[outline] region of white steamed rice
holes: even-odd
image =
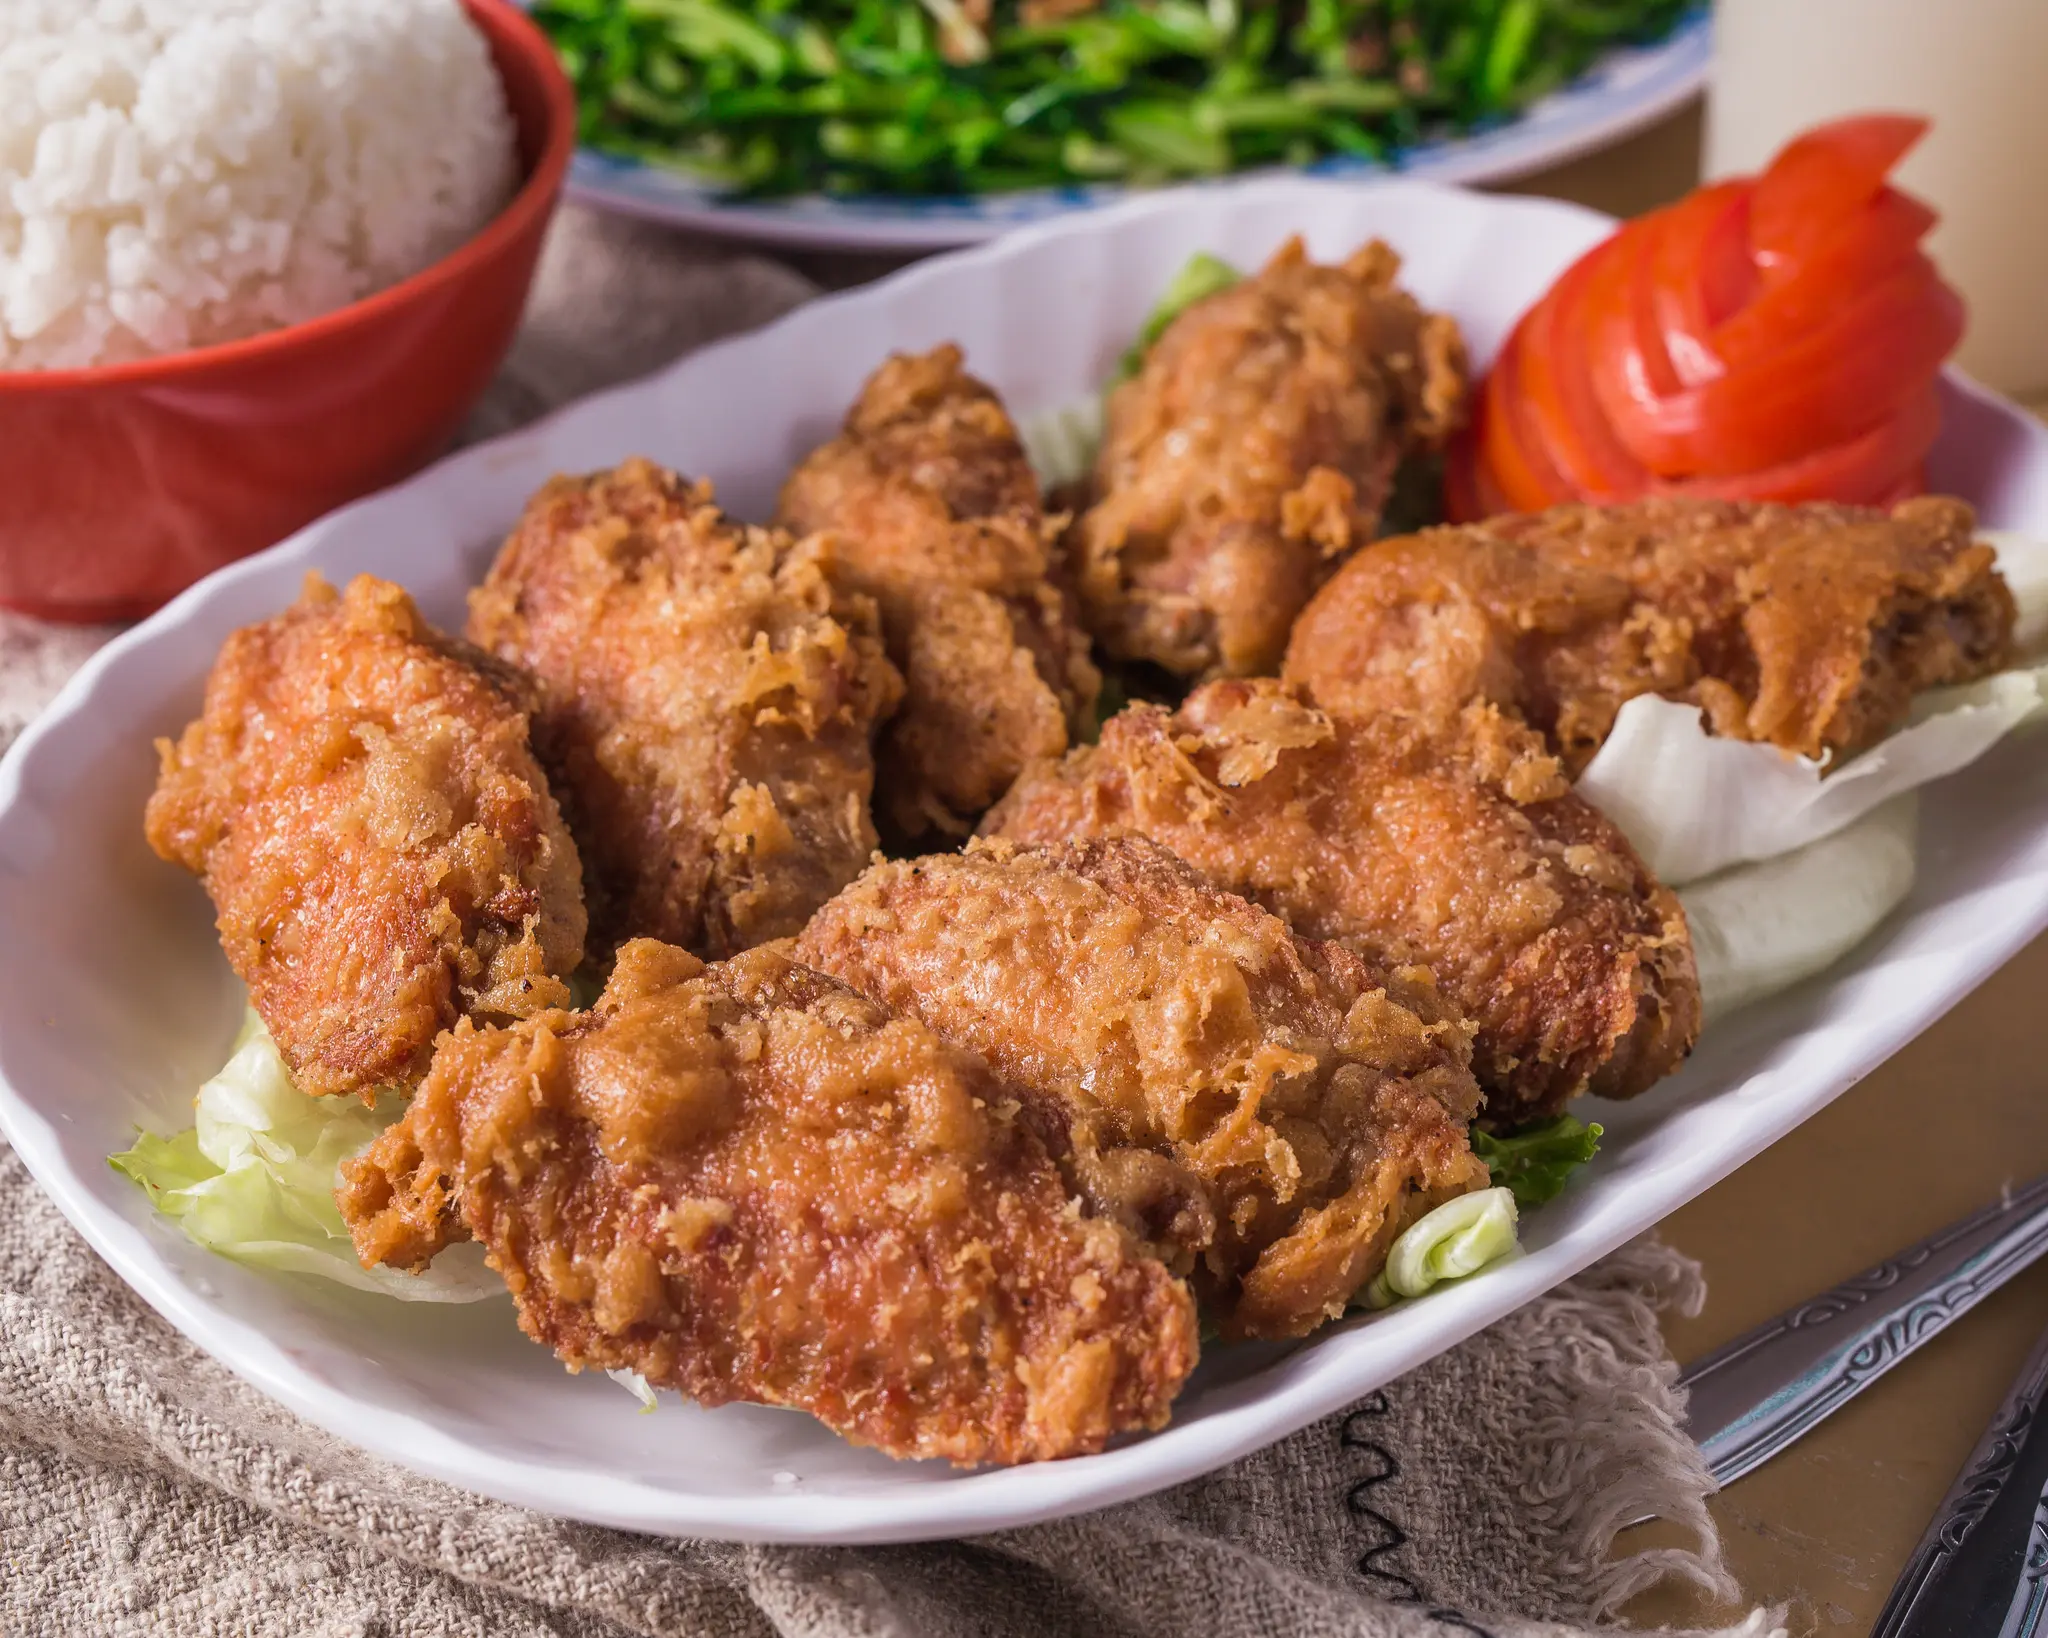
[[[0,0],[0,370],[64,369],[141,358],[239,339],[326,313],[422,270],[472,236],[507,202],[518,178],[512,121],[484,39],[456,0]]]

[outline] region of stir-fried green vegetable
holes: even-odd
[[[585,143],[683,170],[739,193],[952,194],[1105,181],[1152,182],[1346,154],[1379,159],[1440,129],[1463,129],[1512,113],[1574,77],[1609,46],[1659,38],[1699,0],[993,0],[537,0],[533,14],[552,37],[578,90]]]

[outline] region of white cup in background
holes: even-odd
[[[1968,305],[1968,324],[1956,362],[1995,388],[2021,395],[2048,393],[2048,0],[1715,0],[1715,63],[1708,108],[1706,170],[1709,178],[1760,171],[1790,136],[1849,112],[1894,111],[1927,115],[1933,126],[1892,179],[1941,213],[1928,250]]]

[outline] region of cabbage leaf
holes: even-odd
[[[1018,432],[1028,461],[1044,489],[1053,490],[1083,480],[1091,473],[1103,435],[1104,411],[1101,400],[1092,398],[1021,421]]]
[[[1867,937],[1911,891],[1916,875],[1917,798],[1909,793],[1863,817],[1848,827],[1777,858],[1739,867],[1680,890],[1698,966],[1704,1016],[1709,1023],[1727,1012],[1785,988],[1827,968]]]
[[[360,1266],[333,1196],[340,1163],[365,1148],[406,1106],[402,1094],[386,1090],[372,1107],[348,1098],[307,1096],[296,1088],[267,1030],[251,1009],[225,1066],[197,1090],[194,1125],[168,1137],[142,1132],[131,1147],[108,1158],[115,1169],[143,1188],[159,1211],[176,1222],[195,1243],[244,1263],[323,1278],[408,1300],[466,1302],[504,1294],[504,1287],[473,1243],[451,1246],[422,1274]]]
[[[1421,1296],[1447,1280],[1462,1279],[1518,1252],[1518,1212],[1513,1190],[1498,1186],[1459,1196],[1431,1210],[1394,1240],[1385,1267],[1365,1291],[1364,1304],[1369,1308],[1385,1308],[1400,1299]]]
[[[1697,707],[1643,695],[1624,704],[1608,737],[1577,783],[1577,791],[1617,823],[1656,876],[1675,887],[1697,882],[1740,864],[1775,858],[1840,831],[1899,795],[1964,768],[2019,726],[2048,713],[2048,665],[2024,665],[1966,685],[1927,692],[1918,699],[1908,725],[1833,769],[1768,745],[1711,736]],[[1990,532],[1980,537],[1993,544],[2020,611],[2015,648],[2036,661],[2048,639],[2048,545],[2018,535]]]

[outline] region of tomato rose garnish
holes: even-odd
[[[1920,489],[1922,464],[1939,428],[1935,378],[1963,332],[1963,305],[1920,247],[1936,216],[1885,179],[1926,128],[1924,119],[1873,114],[1834,122],[1795,138],[1761,176],[1718,182],[1622,227],[1576,262],[1518,323],[1477,393],[1472,425],[1451,453],[1445,499],[1456,520],[1575,501],[1616,502],[1659,493],[1778,500],[1890,501]]]

